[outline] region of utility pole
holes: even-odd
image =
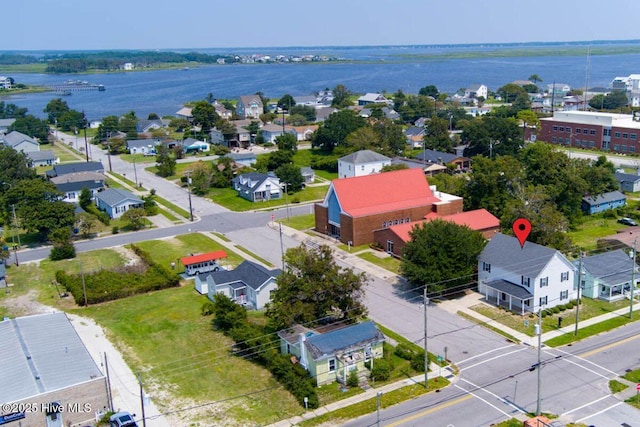
[[[538,313],[538,318],[537,333],[538,337],[537,360],[537,393],[536,416],[539,416],[541,413],[541,347],[542,343],[541,339],[542,331],[542,321],[541,323],[542,315],[542,306],[540,305]]]
[[[16,232],[17,223],[17,219],[15,209],[15,204],[12,204],[13,221],[12,228],[12,240],[14,252],[14,254],[16,266],[19,266],[18,253],[17,249],[20,244],[20,240],[19,233]],[[17,233],[18,241],[18,245],[16,245],[15,237]],[[8,291],[8,286],[7,289]]]
[[[85,148],[86,162],[89,162],[89,154],[87,138],[86,129],[87,125],[86,120],[86,116],[83,110],[83,124],[84,136]]]
[[[281,252],[282,262],[282,266],[283,272],[285,269],[285,263],[284,250],[283,239],[282,224],[283,223],[279,222],[279,232],[280,240]]]
[[[110,154],[110,144],[109,139],[110,141],[111,132],[109,131],[107,135],[107,142],[106,140],[108,160],[109,168],[109,172],[112,172],[112,166]]]
[[[630,301],[629,318],[632,319],[633,313],[634,296],[635,280],[635,275],[636,263],[635,259],[636,257],[636,253],[637,239],[635,239],[633,248],[631,256],[632,265],[631,278]]]
[[[113,411],[113,399],[110,381],[109,367],[108,364],[107,355],[105,351],[104,355],[105,371],[106,372],[107,386],[108,408],[111,411]]]
[[[137,375],[138,379],[140,388],[141,407],[142,417],[142,421],[143,427],[146,427],[146,418],[145,413],[144,396],[143,385],[141,379],[139,371]]]
[[[380,425],[380,403],[381,397],[383,393],[379,391],[376,395],[376,410],[377,414],[376,419],[376,426],[379,427]]]
[[[137,173],[135,157],[133,159],[134,174],[135,184],[136,190],[138,186],[138,182]]]
[[[576,317],[575,321],[575,325],[574,336],[577,336],[579,327],[578,325],[579,319],[579,311],[581,300],[580,296],[582,283],[583,269],[583,256],[581,248],[580,251],[579,269],[578,273],[577,296]]]
[[[428,389],[428,366],[429,364],[427,346],[427,327],[428,323],[427,318],[427,307],[429,302],[429,298],[427,296],[427,286],[426,284],[423,291],[424,313],[424,365],[425,371],[424,376],[425,388]]]
[[[80,272],[82,284],[83,293],[84,301],[84,306],[86,307],[88,306],[88,302],[86,292],[85,279],[83,269],[83,263],[81,259],[79,259],[80,263]]]
[[[190,172],[187,172],[187,176],[188,194],[189,207],[190,217],[190,221],[192,222],[194,221],[192,205],[191,191],[190,186],[191,183]]]

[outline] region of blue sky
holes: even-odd
[[[179,0],[19,0],[3,11],[0,50],[153,49],[168,49],[234,47],[357,45],[438,44],[551,41],[613,40],[640,39],[637,20],[640,15],[640,0],[538,0],[525,2],[521,0],[449,0],[439,1],[417,0],[326,0],[322,1],[292,0],[267,1],[261,0]]]

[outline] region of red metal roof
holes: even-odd
[[[439,216],[434,213],[430,213],[425,216],[425,220],[396,225],[389,227],[392,232],[405,242],[410,240],[409,232],[413,229],[414,226],[428,222],[434,219],[439,219],[452,222],[458,225],[466,226],[476,231],[499,227],[499,219],[485,209],[479,209],[470,211],[462,212],[445,216]]]
[[[228,256],[224,250],[218,250],[212,252],[196,255],[184,257],[180,259],[181,263],[185,266],[207,261],[216,260],[221,258],[225,258]]]
[[[406,169],[396,171],[374,174],[358,177],[335,179],[331,182],[341,207],[344,212],[353,217],[358,217],[421,206],[430,205],[441,201],[434,196],[421,169]]]

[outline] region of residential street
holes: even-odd
[[[382,411],[382,425],[425,425],[444,426],[468,426],[489,425],[536,409],[537,374],[528,370],[537,362],[537,351],[533,346],[513,344],[501,336],[456,315],[456,309],[446,311],[434,303],[427,306],[428,322],[427,344],[429,352],[448,358],[460,368],[460,375],[451,387]],[[543,363],[541,397],[543,411],[562,415],[569,419],[606,427],[626,423],[630,426],[640,418],[640,412],[621,404],[608,391],[608,380],[624,373],[625,369],[637,367],[640,345],[640,327],[637,323],[562,349],[544,349],[541,359]],[[272,215],[277,219],[286,218],[286,210],[241,213],[231,212],[202,198],[191,196],[198,221],[175,226],[107,236],[75,243],[76,251],[81,252],[193,232],[220,232],[237,244],[278,266],[282,263],[282,250],[297,246],[307,239],[336,246],[334,240],[309,235],[286,227],[282,230],[270,220]],[[421,294],[409,293],[396,276],[349,253],[336,249],[337,260],[340,265],[367,273],[370,278],[366,291],[366,301],[370,318],[422,346],[424,337],[424,307]],[[139,164],[134,172],[146,188],[155,188],[158,195],[183,207],[187,205],[188,196],[185,190],[145,171]],[[121,396],[131,395],[127,405],[140,400],[135,379],[128,376],[119,386],[114,380],[112,385]],[[130,178],[134,175],[133,165],[122,161],[115,156],[110,159],[114,171]],[[46,258],[49,248],[20,251],[20,263]],[[375,413],[347,424],[351,426],[375,425]],[[291,216],[311,212],[312,205],[299,205],[291,208]],[[107,165],[106,155],[93,146],[91,156]],[[86,343],[92,353],[106,351],[88,338]],[[76,145],[80,142],[76,138],[64,137]],[[162,426],[160,417],[153,425]]]

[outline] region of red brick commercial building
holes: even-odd
[[[338,238],[341,242],[357,246],[374,242],[374,231],[423,219],[428,214],[434,212],[441,216],[462,212],[462,198],[435,191],[430,188],[423,172],[419,169],[407,169],[356,177],[333,180],[323,201],[315,205],[315,217],[316,231]]]
[[[640,153],[640,122],[631,115],[580,111],[559,111],[554,113],[553,117],[540,119],[541,127],[536,140],[572,147],[577,147],[591,149],[598,149],[617,153],[630,154]]]

